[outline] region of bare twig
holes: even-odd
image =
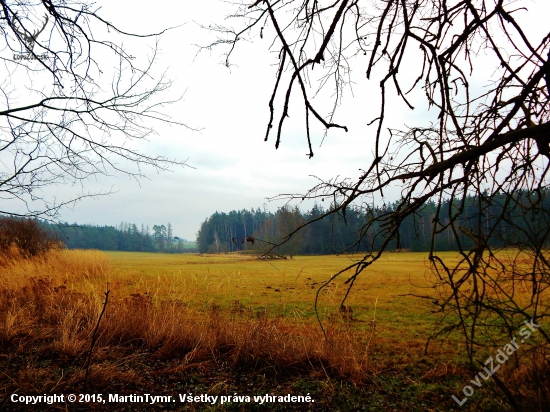
[[[93,332],[92,337],[85,368],[86,372],[85,371],[85,376],[83,388],[83,392],[86,393],[89,374],[90,363],[91,361],[93,350],[97,340],[97,334],[101,321],[106,309],[109,295],[110,291],[109,287],[109,283],[107,283],[105,295],[105,299],[102,308],[102,310],[98,318],[95,328]]]

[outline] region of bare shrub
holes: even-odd
[[[0,253],[6,257],[17,258],[19,257],[28,258],[32,256],[38,256],[43,254],[50,249],[59,248],[62,244],[55,234],[42,228],[37,220],[31,219],[22,219],[1,217],[0,220]]]

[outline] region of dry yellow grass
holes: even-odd
[[[284,336],[290,329],[298,337],[304,350],[306,360],[312,353],[328,356],[332,346],[325,341],[314,311],[315,296],[319,287],[336,272],[350,263],[353,257],[338,256],[299,256],[294,259],[265,262],[246,255],[172,255],[142,253],[54,250],[44,257],[26,260],[15,257],[0,269],[0,289],[3,293],[1,334],[8,339],[31,329],[34,325],[46,320],[55,336],[51,348],[72,355],[85,349],[103,302],[105,289],[109,284],[110,300],[106,316],[101,325],[101,342],[108,344],[119,342],[135,342],[167,352],[195,348],[197,341],[210,349],[227,344],[218,342],[219,332],[213,332],[214,326],[231,331],[234,346],[245,345],[246,341],[255,342],[245,332],[269,323]],[[430,301],[417,295],[436,297],[429,279],[430,273],[425,254],[417,253],[387,254],[361,275],[341,310],[340,305],[347,289],[345,274],[328,285],[320,295],[318,314],[332,340],[343,339],[353,347],[357,370],[362,370],[375,353],[380,354],[383,347],[390,346],[389,359],[407,361],[422,355],[426,341],[433,331],[435,317],[430,312]],[[461,338],[457,335],[445,342],[430,344],[431,353],[456,356],[461,353]],[[446,260],[456,259],[455,253],[444,253]],[[315,346],[310,347],[303,342],[310,337]],[[267,341],[278,342],[280,338],[266,337]]]
[[[316,323],[314,306],[317,289],[335,273],[352,262],[353,257],[339,256],[298,256],[293,259],[265,262],[246,255],[231,254],[221,255],[168,255],[145,253],[106,252],[113,265],[114,278],[118,279],[118,294],[125,296],[135,293],[147,292],[153,299],[179,300],[195,308],[219,307],[225,310],[236,304],[251,312],[268,311],[271,317],[292,318],[312,325]],[[371,322],[375,318],[377,337],[383,341],[406,341],[409,347],[423,347],[433,328],[435,319],[430,312],[430,301],[412,295],[436,296],[428,280],[430,273],[426,260],[426,254],[418,253],[386,254],[361,275],[345,303],[353,311],[349,314],[353,319],[355,329],[371,330]],[[320,318],[326,321],[340,316],[340,305],[347,290],[345,273],[324,289],[320,295],[319,312]],[[455,253],[446,253],[447,258],[454,258]]]
[[[124,268],[120,262],[113,264],[99,251],[50,251],[45,257],[26,260],[15,259],[1,269],[0,340],[15,343],[23,350],[38,341],[42,342],[41,350],[54,352],[70,357],[84,354],[87,350],[103,303],[105,289],[108,285],[110,293],[106,314],[99,328],[98,349],[122,345],[145,349],[159,357],[181,356],[181,367],[194,362],[223,359],[233,364],[262,363],[280,368],[307,368],[313,364],[322,365],[337,374],[361,379],[367,369],[368,360],[368,345],[359,335],[366,336],[367,330],[355,331],[345,322],[332,320],[326,328],[330,343],[323,339],[323,333],[317,325],[308,318],[281,316],[282,312],[273,310],[274,306],[245,305],[233,296],[223,301],[211,298],[199,304],[206,294],[213,292],[215,296],[228,289],[231,276],[224,274],[222,279],[210,278],[199,271],[194,273],[165,273],[157,266],[156,273],[138,274],[135,267]],[[261,296],[257,303],[265,302]]]
[[[463,385],[471,375],[460,366],[465,356],[459,335],[430,344],[430,358],[422,360],[425,344],[433,329],[435,317],[430,312],[430,301],[412,295],[435,296],[429,280],[430,272],[423,253],[387,254],[361,275],[347,301],[345,310],[339,310],[345,292],[344,277],[335,280],[321,294],[319,313],[325,330],[320,329],[313,307],[316,290],[336,272],[350,263],[349,257],[312,256],[266,262],[238,254],[211,256],[55,250],[39,258],[23,259],[13,250],[9,256],[0,256],[0,341],[10,366],[3,374],[4,391],[48,392],[65,388],[82,388],[92,335],[104,302],[106,287],[110,290],[107,309],[101,323],[92,359],[90,381],[100,387],[108,387],[113,380],[140,387],[148,382],[140,372],[139,359],[148,365],[166,361],[166,365],[148,369],[161,376],[181,376],[204,365],[226,365],[254,370],[296,371],[320,378],[331,376],[346,377],[357,383],[380,378],[385,373],[415,369],[428,386],[459,374],[464,375],[458,385]],[[538,382],[548,371],[536,356],[531,364],[540,368],[525,367],[515,372],[524,382]],[[455,254],[447,253],[446,259],[456,259]],[[44,359],[57,365],[50,368]],[[437,394],[439,383],[432,390]]]

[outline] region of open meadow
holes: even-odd
[[[147,253],[105,252],[112,263],[113,275],[111,288],[121,297],[139,293],[147,293],[155,301],[179,301],[201,310],[216,308],[225,311],[239,310],[258,315],[264,313],[269,317],[313,325],[318,324],[315,312],[315,299],[319,288],[337,272],[352,262],[353,256],[300,256],[286,260],[281,259],[266,261],[257,259],[254,255],[233,254],[215,255],[174,255]],[[424,346],[436,319],[430,312],[429,302],[414,295],[435,295],[431,289],[430,272],[425,253],[395,253],[386,255],[356,282],[345,303],[345,313],[339,307],[347,291],[346,274],[328,284],[319,294],[318,309],[319,318],[324,322],[345,320],[359,331],[374,333],[379,341],[392,341],[393,346],[401,340],[406,346],[402,348],[408,353],[414,347]],[[451,251],[447,257],[457,255]]]
[[[5,399],[10,393],[108,393],[204,394],[217,395],[310,394],[316,402],[292,406],[304,410],[505,410],[506,404],[492,382],[487,380],[461,408],[450,396],[461,397],[462,388],[476,373],[468,369],[461,336],[452,334],[443,340],[434,339],[425,347],[437,321],[429,297],[436,297],[424,253],[388,253],[360,277],[342,307],[341,303],[346,291],[345,276],[331,281],[319,294],[317,315],[314,308],[317,291],[333,274],[350,263],[351,256],[298,256],[293,259],[264,261],[247,254],[205,255],[53,250],[43,257],[30,259],[5,258],[0,269],[1,396]],[[235,402],[217,406],[211,410],[249,410],[250,405]],[[208,410],[207,404],[187,404],[185,410]],[[119,405],[121,410],[135,410],[136,405]],[[113,409],[97,403],[91,409]],[[270,405],[272,411],[289,405]],[[3,402],[8,411],[17,407]],[[450,251],[445,258],[454,259]]]

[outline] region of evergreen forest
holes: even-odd
[[[342,252],[371,252],[379,249],[387,237],[391,237],[387,249],[395,251],[442,251],[474,248],[478,242],[485,241],[492,247],[522,247],[535,244],[548,238],[546,233],[550,228],[549,216],[550,200],[546,192],[517,191],[514,196],[500,195],[490,197],[478,196],[465,196],[460,199],[447,199],[440,202],[429,201],[416,213],[407,214],[406,210],[400,211],[403,215],[399,228],[393,233],[384,217],[396,210],[400,202],[369,207],[348,207],[345,212],[322,217],[327,210],[317,203],[309,211],[302,211],[296,206],[285,206],[274,212],[256,209],[214,213],[202,223],[197,236],[197,248],[200,253],[223,253],[241,250],[265,251],[282,242],[285,236],[307,222],[318,219],[297,232],[287,241],[271,251],[278,254],[288,256],[304,254],[330,254]]]
[[[59,239],[70,249],[92,249],[118,251],[129,251],[175,253],[196,252],[195,244],[177,236],[173,236],[171,224],[153,225],[152,229],[142,224],[139,228],[136,224],[122,222],[118,227],[70,224],[56,225],[46,222],[42,222],[43,226],[56,234]]]
[[[316,203],[310,210],[302,210],[298,207],[287,205],[274,212],[258,209],[214,213],[202,223],[198,232],[196,242],[174,236],[171,224],[147,226],[122,222],[118,227],[107,226],[68,224],[53,224],[46,221],[39,222],[41,226],[51,232],[70,249],[92,249],[118,251],[156,252],[171,253],[224,253],[242,251],[257,253],[269,252],[283,256],[331,254],[345,252],[372,252],[380,249],[386,240],[390,238],[386,249],[390,251],[422,251],[471,250],[481,241],[494,248],[505,247],[526,248],[547,242],[550,225],[548,219],[550,208],[550,197],[546,191],[518,191],[514,196],[500,195],[490,197],[478,196],[467,196],[460,199],[447,199],[440,202],[428,201],[418,212],[407,214],[406,210],[400,211],[403,215],[398,229],[392,230],[385,217],[395,212],[401,202],[369,207],[347,207],[345,212],[324,216],[328,210]],[[285,236],[304,226],[284,242]]]

